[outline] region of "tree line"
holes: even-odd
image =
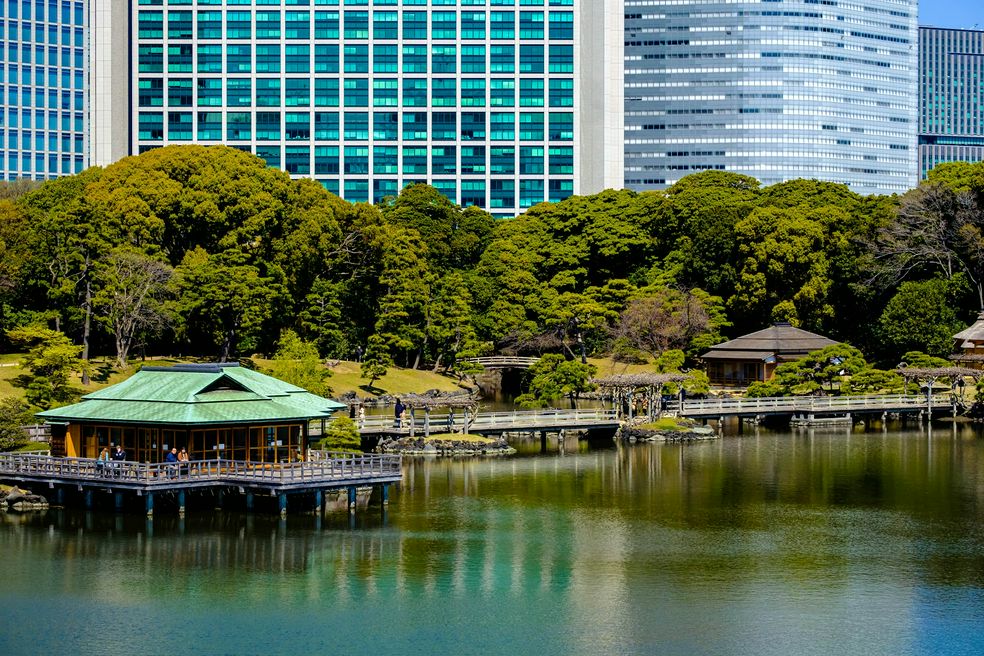
[[[366,360],[366,378],[377,376],[389,364],[438,370],[483,353],[610,355],[624,361],[652,361],[679,350],[689,362],[713,344],[782,320],[851,344],[873,361],[891,367],[909,350],[946,357],[954,335],[984,306],[984,164],[941,165],[920,187],[900,197],[860,196],[837,184],[802,179],[763,188],[755,178],[715,170],[688,176],[664,192],[609,191],[533,207],[516,219],[497,222],[481,208],[459,208],[428,185],[415,184],[376,205],[346,203],[311,180],[294,180],[249,154],[227,147],[171,146],[38,185],[15,183],[0,187],[0,338],[5,352],[36,347],[39,327],[67,335],[85,361],[96,354],[112,354],[122,369],[135,355],[162,354],[228,359],[287,349],[325,358]]]

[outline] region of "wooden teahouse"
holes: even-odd
[[[308,447],[310,421],[328,421],[332,413],[346,406],[274,378],[234,364],[180,364],[173,367],[145,367],[123,382],[85,395],[79,403],[38,413],[52,427],[51,456],[74,458],[96,458],[102,449],[122,445],[130,462],[161,463],[171,447],[186,448],[192,460],[230,460],[259,463],[294,462]]]
[[[954,335],[954,342],[953,353],[949,358],[959,366],[980,369],[984,369],[984,312],[981,312],[975,323],[964,330]]]
[[[771,379],[778,364],[798,360],[809,353],[838,343],[824,336],[794,327],[788,323],[777,323],[767,328],[715,346],[700,356],[711,384],[728,386],[743,387],[755,382],[764,382]]]

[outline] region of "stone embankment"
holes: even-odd
[[[616,435],[616,439],[623,439],[629,442],[685,442],[716,439],[718,435],[714,429],[703,426],[696,426],[675,430],[660,430],[627,425],[622,427]]]
[[[45,497],[38,495],[14,487],[8,490],[0,490],[0,511],[6,511],[10,510],[19,511],[40,510],[47,509],[50,505]]]
[[[517,452],[501,437],[478,441],[474,440],[439,439],[418,437],[403,437],[396,439],[383,439],[376,448],[375,452],[408,455],[439,455],[446,456],[469,455],[507,455]]]

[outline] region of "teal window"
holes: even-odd
[[[405,107],[427,107],[427,80],[420,78],[403,78],[403,96],[402,105]]]
[[[258,11],[256,14],[256,39],[281,39],[281,16],[279,11]]]
[[[544,16],[543,12],[535,11],[521,11],[519,23],[520,36],[520,40],[539,39],[544,39]]]
[[[396,40],[398,37],[398,14],[394,11],[373,11],[373,39],[380,40]]]
[[[373,47],[373,73],[394,74],[398,73],[398,46],[394,45],[385,45],[375,44]]]
[[[256,112],[256,140],[277,141],[281,140],[281,114],[278,112]]]
[[[290,107],[306,107],[310,106],[310,78],[288,78],[285,82],[285,106]]]
[[[250,73],[252,70],[252,47],[248,45],[237,45],[231,44],[226,46],[227,65],[226,63],[227,73]]]
[[[510,179],[492,179],[489,184],[490,200],[489,204],[491,209],[500,208],[512,208],[515,204],[515,181]]]
[[[138,139],[146,141],[162,141],[164,136],[163,119],[163,112],[140,112],[138,115]]]
[[[199,73],[222,73],[222,45],[207,45],[199,44],[197,48],[197,69]]]
[[[427,175],[427,147],[421,147],[405,146],[403,149],[403,160],[402,167],[404,175]]]
[[[549,47],[549,73],[573,73],[574,69],[574,63],[573,46],[569,45],[559,45],[551,44]]]
[[[520,147],[519,167],[521,175],[543,175],[544,171],[544,148],[539,146],[534,147]]]
[[[461,12],[461,38],[469,40],[484,40],[486,36],[485,21],[485,11],[481,12]]]
[[[486,67],[486,55],[485,46],[481,45],[477,46],[471,45],[462,46],[461,68],[462,73],[477,73],[481,74],[485,73]]]
[[[486,136],[485,113],[477,113],[463,112],[461,115],[461,138],[464,140],[485,140]]]
[[[427,73],[427,48],[425,45],[409,46],[404,45],[402,50],[403,60],[403,73]]]
[[[218,11],[200,11],[197,16],[198,20],[198,39],[221,39],[223,35],[222,30],[222,14]]]
[[[573,107],[573,79],[560,79],[552,78],[549,84],[549,103],[550,107]]]
[[[511,11],[494,11],[490,13],[490,37],[494,40],[513,40],[515,37],[515,13]]]
[[[461,105],[464,107],[482,107],[486,106],[486,94],[485,79],[477,79],[467,78],[461,80]]]
[[[489,119],[489,132],[490,140],[495,141],[511,141],[515,140],[515,115],[511,112],[491,112]]]
[[[190,39],[194,37],[192,15],[192,11],[168,11],[168,39]]]
[[[248,78],[228,78],[226,81],[226,105],[230,107],[243,107],[252,105],[252,81]]]
[[[489,102],[490,106],[497,107],[513,107],[515,104],[515,79],[492,79],[491,82]]]
[[[432,38],[436,40],[455,40],[457,37],[457,14],[454,12],[433,12],[431,16],[431,30]]]
[[[285,159],[284,168],[289,174],[304,175],[310,175],[310,149],[308,146],[294,145],[288,145],[285,149]]]
[[[489,69],[491,73],[515,73],[515,47],[512,45],[492,45],[490,48],[490,64]]]
[[[456,81],[454,78],[440,78],[432,80],[432,91],[431,89],[432,98],[431,102],[433,107],[453,107],[457,106]]]
[[[457,170],[456,155],[456,148],[453,146],[434,146],[431,151],[431,169],[433,175],[455,175]]]
[[[427,140],[428,136],[427,125],[427,114],[422,112],[405,112],[403,115],[403,139],[407,141],[418,140]]]
[[[315,46],[315,73],[338,73],[340,69],[339,48],[338,44],[320,44]]]
[[[256,72],[261,73],[278,73],[281,71],[280,44],[261,44],[256,46]]]
[[[368,146],[345,146],[344,151],[344,173],[348,175],[357,174],[369,174],[369,150]]]
[[[572,175],[574,166],[573,157],[573,147],[550,147],[548,152],[549,158],[549,175]]]
[[[542,45],[520,45],[520,73],[544,73],[544,53]]]
[[[432,120],[431,139],[438,141],[455,141],[458,139],[456,114],[452,112],[434,112],[432,115]]]
[[[339,13],[336,11],[327,12],[323,11],[316,11],[314,14],[314,27],[316,39],[339,39]]]
[[[344,140],[369,141],[369,114],[366,112],[344,112],[344,135]]]
[[[406,40],[427,40],[427,12],[404,11],[402,16],[403,22],[403,38]]]
[[[162,39],[164,35],[164,23],[163,12],[159,11],[138,11],[138,39]]]
[[[168,72],[173,73],[189,73],[193,72],[193,61],[192,44],[177,44],[168,46]]]
[[[191,79],[177,78],[173,78],[168,81],[168,103],[170,107],[191,107],[193,104],[193,88]]]
[[[524,78],[520,80],[520,106],[525,107],[540,107],[544,106],[544,80],[541,78]]]
[[[399,169],[398,150],[396,146],[377,145],[373,147],[373,173],[376,175],[390,175],[397,174]]]
[[[551,112],[549,115],[549,141],[573,141],[574,135],[574,120],[572,112]]]
[[[544,116],[540,113],[534,113],[520,112],[520,129],[519,139],[522,141],[542,141],[544,138]]]
[[[281,160],[281,150],[279,145],[258,145],[256,149],[256,155],[265,161],[268,168],[280,168]]]
[[[193,116],[192,112],[168,112],[168,140],[173,141],[189,141],[193,139]]]
[[[463,146],[461,149],[461,174],[484,174],[486,170],[486,159],[485,161],[486,150],[484,146]]]
[[[368,107],[368,79],[345,79],[343,84],[344,90],[344,105],[347,107]]]
[[[138,73],[163,73],[163,45],[140,44],[138,50]],[[220,54],[220,67],[221,65],[221,52]]]
[[[287,44],[284,51],[285,67],[286,73],[310,73],[310,49],[309,45]]]
[[[368,180],[345,180],[343,198],[348,201],[354,203],[368,201],[368,191],[369,187]],[[346,161],[349,159],[346,156]]]
[[[163,79],[157,78],[140,78],[138,82],[138,107],[159,107],[163,106]],[[16,112],[11,111],[11,117],[16,116]]]
[[[339,172],[339,150],[338,146],[315,146],[314,152],[315,154],[315,175],[337,175]]]
[[[369,73],[369,50],[368,45],[346,45],[343,47],[344,65],[344,73]]]
[[[441,45],[434,45],[431,49],[431,71],[434,73],[456,73],[457,67],[457,50],[455,46]]]
[[[473,205],[479,207],[484,208],[486,204],[485,180],[462,180],[461,185],[461,206],[465,207]]]
[[[549,202],[559,202],[573,195],[573,180],[549,180]]]
[[[223,135],[222,112],[199,112],[197,116],[197,139],[207,141],[222,141]]]
[[[549,11],[549,36],[550,40],[573,40],[573,27],[574,23],[572,11]]]
[[[286,40],[306,40],[310,39],[310,13],[306,11],[287,11],[285,15],[285,23],[284,27]]]
[[[315,112],[314,117],[315,140],[328,141],[339,140],[339,130],[340,124],[338,112]]]
[[[235,11],[226,13],[226,35],[228,39],[244,40],[248,40],[252,38],[252,17],[250,12],[246,11]]]
[[[343,16],[344,24],[344,39],[359,39],[361,40],[369,38],[369,13],[366,11],[345,11]]]
[[[256,81],[256,106],[261,107],[279,107],[281,104],[281,80],[278,78],[258,78]]]
[[[223,90],[221,78],[198,78],[197,83],[197,105],[206,107],[210,106],[221,107],[223,103]]]
[[[377,141],[396,141],[398,137],[399,124],[398,121],[399,115],[394,112],[374,112],[373,117],[373,139]]]
[[[339,80],[336,78],[317,78],[315,81],[315,107],[339,107]]]
[[[311,137],[310,115],[306,112],[286,112],[284,119],[285,140],[298,140],[309,141]]]
[[[493,175],[511,175],[515,174],[515,147],[491,147],[489,153],[489,172]]]
[[[398,193],[398,182],[394,179],[377,179],[373,179],[373,203],[379,203],[388,197],[395,197]]]
[[[399,87],[399,82],[396,78],[388,79],[380,79],[378,78],[373,80],[373,106],[378,107],[394,107],[398,105]]]
[[[431,184],[438,191],[447,198],[453,202],[457,202],[457,180],[433,180]]]
[[[520,180],[519,201],[519,206],[524,209],[544,201],[544,185],[542,179],[538,179],[528,180],[524,179]]]

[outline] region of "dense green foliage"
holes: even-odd
[[[715,171],[688,176],[665,192],[611,191],[533,207],[515,220],[496,222],[482,209],[457,207],[427,185],[412,185],[376,206],[346,203],[310,180],[294,180],[247,153],[224,147],[172,146],[42,185],[0,188],[0,334],[36,323],[67,334],[84,361],[94,354],[114,354],[122,367],[136,352],[225,358],[274,353],[282,334],[306,346],[305,358],[353,358],[358,350],[370,385],[392,364],[454,371],[461,359],[492,352],[562,355],[567,361],[613,352],[626,361],[657,360],[668,351],[683,351],[688,367],[709,345],[785,320],[855,346],[874,362],[893,367],[907,350],[946,356],[951,334],[972,320],[984,293],[984,164],[940,166],[928,183],[902,197],[861,197],[840,185],[802,179],[763,188],[751,177]],[[570,395],[568,383],[547,381],[533,396]],[[58,381],[50,381],[51,390],[34,392],[39,404],[59,402]]]
[[[323,437],[318,445],[320,449],[332,451],[346,451],[359,452],[361,445],[361,438],[355,422],[347,416],[339,414],[327,426]]]
[[[35,422],[29,405],[21,399],[8,397],[0,399],[0,451],[10,451],[18,449],[29,442],[29,436],[22,427]]]

